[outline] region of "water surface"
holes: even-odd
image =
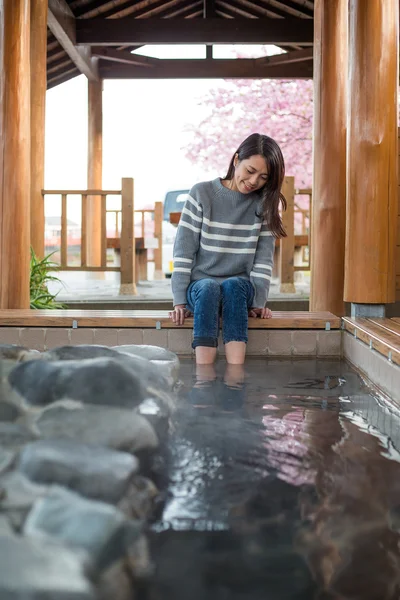
[[[168,447],[167,476],[168,499],[161,519],[154,524],[151,538],[156,567],[155,577],[146,597],[163,600],[277,599],[394,600],[400,598],[400,462],[400,413],[367,387],[358,375],[345,362],[320,360],[270,360],[247,359],[245,368],[229,368],[223,360],[213,368],[196,368],[192,361],[183,361],[181,371],[183,384]]]

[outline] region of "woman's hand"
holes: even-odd
[[[169,316],[176,325],[183,325],[186,317],[192,317],[192,313],[188,310],[186,309],[186,305],[184,304],[180,304],[182,305],[177,305],[173,308],[175,309],[169,313]]]
[[[271,318],[272,316],[272,311],[268,308],[251,308],[248,312],[248,316],[251,317],[259,317],[265,319]]]

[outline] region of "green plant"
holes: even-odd
[[[59,268],[57,264],[50,260],[54,252],[39,260],[31,246],[30,271],[30,309],[61,309],[66,307],[61,303],[56,301],[57,294],[50,294],[48,287],[48,282],[52,281],[61,282],[58,277],[50,274]]]

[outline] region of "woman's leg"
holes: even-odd
[[[246,344],[248,340],[248,311],[253,299],[254,294],[254,290],[250,281],[237,277],[226,279],[221,285],[222,297],[223,337],[225,347],[226,359],[229,364],[243,364],[245,358],[246,348]]]
[[[214,362],[216,355],[216,349],[218,344],[219,324],[219,313],[221,297],[221,288],[219,283],[211,279],[202,279],[191,283],[188,289],[187,296],[189,308],[194,312],[194,339],[192,345],[196,352],[196,364],[209,364]]]

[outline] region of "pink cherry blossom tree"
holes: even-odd
[[[209,111],[200,123],[194,123],[186,127],[186,131],[190,133],[188,145],[184,148],[187,158],[194,164],[201,166],[207,171],[218,169],[222,176],[225,174],[230,158],[243,139],[254,132],[264,133],[275,139],[281,147],[284,155],[287,175],[294,175],[296,187],[312,187],[312,138],[313,88],[311,80],[286,80],[259,79],[255,80],[227,80],[198,100]]]

